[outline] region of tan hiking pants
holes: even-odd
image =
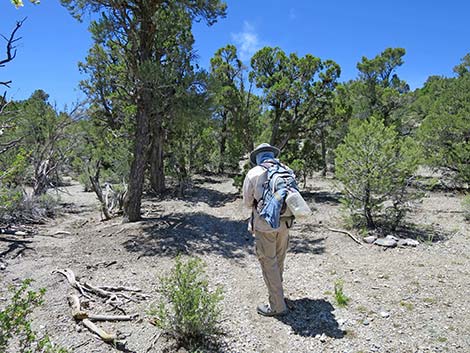
[[[263,275],[268,291],[271,310],[278,312],[282,312],[286,310],[286,304],[284,299],[283,284],[283,278],[284,262],[286,254],[288,248],[289,238],[288,234],[289,230],[282,226],[278,232],[265,232],[255,231],[256,249],[256,253],[260,263]]]

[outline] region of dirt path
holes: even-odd
[[[346,236],[327,230],[327,226],[339,226],[340,213],[337,194],[329,181],[320,179],[313,179],[305,195],[317,209],[313,218],[308,223],[296,225],[292,231],[291,246],[286,262],[285,287],[292,310],[283,318],[265,318],[256,314],[256,305],[266,300],[266,293],[259,266],[253,251],[253,238],[246,231],[245,218],[249,216],[242,208],[237,192],[226,179],[213,177],[199,179],[185,200],[146,200],[144,205],[146,221],[132,224],[121,224],[119,219],[102,223],[93,194],[82,193],[79,186],[68,187],[69,194],[63,194],[64,215],[44,226],[38,227],[38,233],[21,256],[14,258],[12,253],[4,255],[6,269],[0,271],[0,298],[5,295],[6,284],[18,283],[25,278],[35,278],[34,286],[47,288],[45,305],[35,312],[35,327],[41,332],[47,331],[55,341],[75,352],[112,352],[113,348],[103,343],[73,321],[66,299],[67,294],[73,292],[62,276],[50,274],[56,269],[70,268],[83,279],[93,284],[108,284],[140,287],[150,297],[147,301],[126,303],[125,312],[141,314],[142,319],[129,323],[103,323],[102,327],[123,333],[130,351],[145,353],[157,331],[144,317],[151,303],[159,302],[158,278],[172,267],[175,255],[179,253],[200,257],[206,262],[210,283],[223,285],[224,291],[224,328],[227,332],[225,352],[468,352],[470,345],[470,305],[468,301],[470,294],[470,231],[460,212],[460,195],[437,193],[427,195],[412,218],[414,222],[421,224],[421,236],[429,240],[414,248],[397,248],[388,250],[372,245],[359,246]],[[333,294],[334,282],[340,279],[344,281],[344,292],[350,299],[350,304],[343,308],[338,307]],[[90,303],[90,311],[117,313],[108,305]],[[447,240],[432,243],[431,235],[437,233],[425,228],[431,226],[445,236]],[[168,343],[161,338],[155,347],[154,352],[162,351]],[[6,245],[0,241],[0,254]]]

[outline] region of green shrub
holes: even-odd
[[[15,188],[3,187],[0,183],[0,222],[10,223],[12,219],[13,214],[15,210],[19,209],[23,198],[23,192],[19,187]]]
[[[15,223],[40,223],[44,222],[46,218],[52,218],[56,215],[57,211],[58,202],[57,198],[51,195],[47,194],[36,196],[27,195],[21,188],[9,188],[0,186],[0,223],[4,223],[8,224]]]
[[[47,335],[39,339],[37,334],[31,327],[32,322],[29,317],[35,308],[42,305],[45,289],[41,289],[37,292],[28,289],[33,280],[27,279],[22,282],[21,286],[17,289],[10,287],[9,290],[12,296],[7,305],[0,313],[0,352],[5,352],[8,348],[12,338],[18,340],[18,351],[32,353],[67,353],[67,350],[54,346]]]
[[[343,307],[347,305],[350,299],[344,294],[343,289],[343,281],[341,280],[337,280],[334,285],[334,293],[336,301],[339,306]]]
[[[462,208],[465,220],[468,221],[470,221],[470,194],[465,196],[462,202]]]
[[[178,257],[174,268],[169,276],[161,278],[161,290],[164,300],[157,308],[151,310],[150,313],[154,318],[156,325],[166,333],[174,337],[179,344],[193,351],[202,348],[209,342],[221,334],[218,325],[221,313],[219,304],[223,298],[221,288],[217,288],[210,293],[208,282],[205,277],[204,264],[200,259],[191,258],[184,262]]]
[[[386,127],[381,120],[372,117],[365,121],[354,121],[343,143],[336,150],[336,175],[343,186],[344,192],[343,203],[349,211],[353,226],[360,228],[365,226],[370,229],[385,227],[395,229],[404,218],[408,209],[409,201],[418,197],[417,193],[411,191],[409,184],[418,165],[418,154],[416,146],[412,140],[399,138],[393,127]]]

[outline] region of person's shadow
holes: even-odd
[[[294,333],[301,336],[312,337],[319,335],[325,334],[326,336],[339,339],[345,337],[345,332],[340,329],[333,313],[334,307],[327,301],[323,299],[315,299],[304,298],[292,300],[285,299],[289,309],[288,313],[282,316],[276,316],[276,319],[291,327]]]

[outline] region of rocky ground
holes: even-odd
[[[416,231],[411,234],[420,241],[419,246],[387,248],[368,244],[359,245],[345,234],[333,232],[327,228],[342,228],[337,192],[330,180],[318,178],[309,181],[305,195],[309,202],[316,210],[311,220],[294,226],[291,235],[291,243],[286,262],[285,289],[291,309],[287,315],[277,318],[260,317],[256,312],[256,306],[266,300],[266,292],[259,266],[253,250],[253,238],[246,230],[247,213],[242,207],[238,192],[227,178],[200,177],[185,199],[145,199],[145,221],[123,225],[118,219],[102,223],[94,195],[82,192],[80,185],[69,186],[61,195],[62,215],[45,225],[36,227],[37,233],[26,242],[13,246],[0,235],[0,309],[8,296],[7,285],[20,283],[24,278],[34,278],[34,288],[46,287],[45,304],[34,312],[34,327],[41,333],[47,332],[54,341],[74,352],[112,352],[118,350],[102,341],[72,319],[66,295],[79,292],[69,285],[63,276],[52,271],[69,268],[83,281],[96,285],[118,285],[139,287],[148,298],[129,302],[117,310],[99,300],[88,302],[87,310],[99,313],[139,313],[139,319],[129,322],[100,323],[99,326],[125,337],[127,352],[171,352],[176,349],[163,336],[150,348],[159,332],[149,321],[146,313],[151,304],[159,301],[158,278],[170,270],[178,253],[199,257],[206,262],[211,285],[223,285],[224,291],[222,327],[226,331],[220,352],[470,352],[470,347],[470,235],[469,224],[464,222],[460,206],[461,194],[438,192],[428,193],[414,211],[409,221],[416,225]],[[350,299],[348,306],[340,307],[334,299],[334,283],[342,279],[344,294]]]

